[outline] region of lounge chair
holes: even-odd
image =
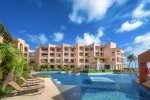
[[[20,79],[24,82],[26,83],[24,84],[40,84],[44,82],[45,81],[39,80],[34,80],[30,81],[25,79],[24,77],[20,77]]]
[[[8,84],[14,88],[17,92],[18,93],[29,93],[37,91],[41,89],[43,89],[44,91],[45,86],[43,85],[31,86],[25,87],[27,88],[23,87],[20,87],[16,82],[12,81],[11,80]],[[42,93],[42,92],[43,91],[39,92]]]
[[[30,80],[28,81],[40,80],[44,82],[44,80],[39,78],[34,78],[30,73],[29,76],[31,79],[27,79],[27,81]]]

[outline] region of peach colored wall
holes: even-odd
[[[29,45],[25,43],[26,42],[22,39],[18,38],[14,39],[13,38],[14,43],[20,51],[22,51],[25,58],[25,59],[29,60]]]
[[[148,50],[142,53],[143,54],[138,55],[138,59],[139,69],[139,82],[142,83],[147,81],[147,77],[149,72],[148,73],[147,62],[150,62],[150,50]]]

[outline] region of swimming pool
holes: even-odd
[[[40,72],[37,74],[47,74],[51,76],[52,78],[52,79],[59,89],[63,95],[65,99],[66,100],[150,100],[150,92],[147,92],[147,90],[143,90],[139,89],[133,81],[133,78],[134,80],[136,76],[133,74],[114,74],[110,73],[98,74],[84,74],[86,73],[80,74],[70,74],[64,73],[46,72]]]

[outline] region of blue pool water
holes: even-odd
[[[41,72],[38,74],[49,74],[52,78],[54,82],[58,87],[62,93],[65,99],[66,100],[150,100],[150,91],[147,90],[142,87],[138,87],[138,85],[132,80],[136,78],[137,77],[133,74],[110,74],[112,73],[104,74],[73,74],[61,73],[45,72]],[[99,78],[100,77],[104,80],[102,81],[103,82],[99,81]],[[93,81],[89,79],[91,79],[95,78],[96,80],[96,81],[93,82]],[[98,79],[98,82],[97,80]]]

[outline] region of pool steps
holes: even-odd
[[[57,85],[61,85],[61,83],[62,82],[58,81],[58,79],[54,79],[54,81],[55,81]]]

